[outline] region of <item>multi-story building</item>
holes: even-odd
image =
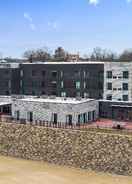
[[[0,95],[5,95],[18,94],[20,93],[19,89],[20,91],[20,82],[19,78],[20,74],[19,69],[19,64],[15,63],[1,63],[0,66]]]
[[[132,101],[132,62],[105,62],[104,67],[104,98],[105,100],[120,101]]]
[[[28,95],[52,95],[64,97],[78,97],[76,96],[87,97],[97,99],[101,99],[103,96],[103,84],[104,79],[103,75],[104,71],[104,63],[102,62],[45,62],[41,63],[24,63],[20,65],[20,80],[21,94]]]
[[[30,63],[12,64],[6,63],[0,64],[0,95],[10,95],[15,94],[39,96],[44,95],[62,97],[85,97],[95,99],[103,99],[99,102],[100,112],[100,116],[106,118],[123,120],[122,119],[128,120],[132,120],[132,66],[132,62],[94,62],[87,61],[89,62],[42,62]]]

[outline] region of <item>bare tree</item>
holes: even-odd
[[[66,60],[68,54],[62,47],[58,47],[55,51],[54,58],[57,59],[62,60],[60,59]]]
[[[132,49],[126,49],[128,50],[124,50],[121,54],[119,58],[119,60],[130,61],[132,61]]]
[[[95,49],[94,47],[92,54],[91,53],[90,59],[94,61],[97,60],[106,61],[104,60],[108,61],[107,60],[111,61],[117,58],[116,54],[113,52],[109,50],[100,48],[101,47],[96,47]]]
[[[29,59],[27,60],[31,62],[36,61],[43,61],[43,63],[46,59],[47,60],[51,59],[51,55],[49,51],[47,50],[49,49],[42,48],[34,50],[29,50],[25,51],[24,56],[23,54],[24,58]]]

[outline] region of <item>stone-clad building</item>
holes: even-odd
[[[49,97],[43,97],[39,98],[31,97],[30,98],[26,98],[13,100],[12,105],[12,115],[15,119],[20,120],[25,120],[30,122],[41,121],[46,121],[55,123],[55,124],[59,122],[64,123],[70,125],[78,123],[86,123],[95,121],[98,117],[98,109],[99,109],[98,105],[98,101],[92,99],[72,98]]]

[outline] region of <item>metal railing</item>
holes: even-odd
[[[92,124],[93,122],[82,123],[72,124],[74,123],[70,124],[62,122],[59,122],[55,123],[51,121],[43,121],[39,120],[33,121],[28,121],[24,119],[18,120],[11,117],[7,117],[6,119],[6,117],[2,118],[0,116],[0,122],[7,123],[21,124],[25,125],[40,126],[52,128],[70,129],[76,129],[78,130],[87,129],[92,126]],[[97,127],[98,129],[98,126]]]
[[[4,123],[21,124],[26,125],[39,126],[49,128],[68,129],[66,130],[70,129],[75,130],[94,131],[100,131],[104,133],[110,132],[111,133],[118,133],[116,132],[121,133],[129,134],[128,133],[132,134],[132,128],[130,129],[124,128],[117,126],[118,127],[101,126],[97,124],[95,123],[97,122],[90,122],[84,123],[72,124],[70,125],[66,123],[59,122],[55,123],[50,121],[51,122],[47,121],[40,121],[42,120],[32,121],[33,122],[29,121],[25,120],[26,119],[17,120],[11,117],[3,118],[0,117],[0,122]]]

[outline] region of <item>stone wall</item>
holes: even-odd
[[[132,175],[132,135],[128,134],[110,133],[104,133],[100,131],[94,131],[90,130],[86,131],[70,130],[54,129],[27,125],[15,124],[0,124],[0,154],[5,155],[17,157],[27,159],[47,161],[51,163],[76,167],[87,169],[93,169],[93,170],[113,173],[127,175]]]

